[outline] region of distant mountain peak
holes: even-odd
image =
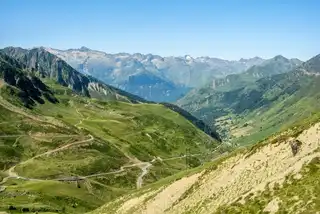
[[[83,51],[89,51],[92,50],[88,48],[84,46],[83,46],[78,50]]]
[[[264,61],[264,59],[258,58],[252,58],[241,64],[238,60],[225,60],[206,56],[202,57],[198,56],[194,57],[187,53],[180,56],[171,56],[163,57],[158,55],[135,53],[106,53],[102,51],[93,50],[82,46],[80,49],[56,50],[48,50],[69,63],[74,68],[84,73],[93,75],[107,83],[118,87],[122,87],[123,82],[128,80],[129,75],[135,75],[137,72],[144,71],[154,74],[161,78],[173,83],[178,86],[178,89],[176,95],[181,96],[178,92],[181,88],[185,90],[184,86],[191,87],[199,87],[214,78],[219,78],[230,74],[243,72],[253,65],[260,64]],[[139,88],[129,91],[145,97],[147,97],[138,93],[144,93],[144,88]],[[163,90],[163,94],[169,94],[164,98],[175,97],[174,93],[170,93]],[[83,67],[86,67],[87,72],[84,72]],[[146,94],[150,95],[149,90]],[[166,99],[162,101],[169,101]]]
[[[239,62],[244,63],[246,63],[252,61],[261,61],[265,60],[260,57],[256,56],[252,58],[241,58],[239,61]]]
[[[73,48],[65,50],[66,51],[78,51],[87,52],[92,50],[84,46],[83,46],[79,48]],[[59,51],[60,50],[50,48],[50,49],[47,48],[47,50],[50,50],[48,51],[53,50]]]
[[[301,65],[303,62],[304,61],[299,60],[301,59],[296,58],[292,58],[289,60],[297,66]]]
[[[307,61],[319,61],[320,59],[320,54],[319,54],[315,56],[309,60]]]
[[[185,59],[188,60],[194,60],[192,59],[194,58],[189,55],[185,55]]]
[[[272,59],[277,60],[288,60],[288,59],[281,55],[277,55]]]
[[[303,69],[310,73],[320,73],[320,54],[319,54],[315,56],[304,63],[302,65],[302,69]]]

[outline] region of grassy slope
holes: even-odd
[[[320,168],[320,161],[319,157],[314,157],[308,164],[304,165],[299,173],[301,177],[297,179],[294,175],[287,176],[282,186],[276,185],[270,188],[266,186],[265,190],[257,192],[254,196],[250,195],[244,198],[246,200],[242,204],[237,201],[233,203],[219,207],[215,213],[261,213],[268,203],[277,197],[281,202],[279,205],[279,213],[287,213],[288,209],[294,212],[307,213],[315,213],[320,210],[319,206],[320,202],[317,196],[320,194],[319,184]],[[266,140],[250,146],[240,148],[211,162],[208,162],[198,167],[182,171],[172,176],[167,177],[136,191],[110,202],[98,209],[89,213],[96,214],[101,214],[114,213],[121,208],[124,203],[133,199],[132,203],[140,197],[150,193],[152,194],[141,201],[139,205],[130,209],[131,214],[132,213],[153,199],[159,191],[167,187],[171,184],[181,179],[197,173],[203,172],[200,178],[204,178],[208,174],[214,172],[219,166],[236,156],[242,155],[246,158],[259,151],[261,148],[271,144],[278,144],[291,137],[296,137],[316,123],[320,121],[320,115],[319,113],[296,123],[288,129],[280,134],[274,134]],[[185,192],[182,195],[174,204],[179,203],[179,201],[184,199],[194,192],[198,187],[198,181]],[[181,212],[186,213],[195,213],[198,211],[192,210]],[[213,201],[209,198],[204,200],[204,205],[207,201]],[[320,146],[318,149],[309,153],[319,152]]]
[[[14,106],[3,100],[0,101],[6,107],[0,106],[0,154],[1,177],[5,177],[4,172],[17,163],[15,170],[20,176],[42,179],[53,179],[62,177],[78,175],[82,176],[119,170],[122,165],[134,163],[136,157],[141,161],[151,161],[155,155],[164,158],[180,156],[188,149],[190,153],[206,153],[216,147],[217,143],[177,113],[157,104],[133,104],[113,101],[107,102],[86,98],[73,94],[71,90],[55,84],[50,81],[46,81],[60,102],[55,104],[47,102],[41,105],[37,105],[33,110],[25,109],[18,99],[8,93],[10,87],[2,84],[1,93],[2,97],[10,101]],[[42,211],[65,213],[81,213],[91,210],[116,197],[134,189],[137,176],[142,172],[135,166],[120,173],[91,178],[79,182],[79,186],[74,182],[8,180],[5,191],[0,193],[0,210],[15,209],[19,210]],[[145,184],[149,183],[182,170],[185,166],[183,160],[179,159],[165,163],[166,167],[153,167],[151,176],[146,177]],[[91,133],[94,139],[47,156],[43,156],[27,161],[35,156],[67,144],[88,140]],[[191,166],[196,165],[205,155],[187,163]]]
[[[286,73],[301,63],[294,60],[289,60],[277,55],[275,58],[268,60],[261,65],[252,67],[242,74],[230,75],[224,79],[217,80],[215,90],[210,86],[204,87],[193,91],[177,102],[182,107],[202,119],[209,124],[216,127],[221,137],[225,140],[240,144],[250,144],[263,139],[276,132],[284,129],[296,121],[307,117],[311,114],[319,109],[318,100],[319,99],[318,92],[319,78],[314,76],[302,75],[295,71]],[[315,57],[300,66],[309,71],[308,62],[311,66],[312,70],[317,64],[317,57]],[[307,109],[302,114],[301,109]],[[305,97],[310,97],[307,99],[301,99]],[[310,82],[313,86],[309,87]]]
[[[318,93],[320,90],[320,84],[319,86],[320,78],[318,77],[311,77],[305,76],[298,80],[302,82],[301,89],[292,94],[280,94],[276,88],[271,90],[264,94],[265,97],[271,97],[268,99],[275,99],[275,101],[269,105],[264,106],[263,108],[259,108],[252,112],[243,114],[241,119],[238,119],[238,127],[243,126],[247,121],[251,121],[250,126],[252,127],[248,133],[249,135],[241,137],[234,141],[242,145],[247,144],[251,144],[267,137],[275,133],[280,133],[295,123],[316,114],[320,108],[320,94]]]
[[[320,101],[319,89],[320,76],[315,76],[305,75],[300,72],[288,72],[290,73],[277,75],[270,78],[266,78],[259,80],[252,85],[236,90],[225,92],[218,92],[208,88],[199,90],[198,101],[194,104],[189,105],[185,103],[192,103],[193,95],[189,93],[189,97],[185,97],[184,104],[180,103],[182,107],[192,112],[203,119],[208,123],[215,124],[219,129],[220,133],[225,140],[231,138],[233,142],[241,145],[250,144],[263,139],[276,132],[280,132],[287,128],[295,122],[308,117],[320,110]]]
[[[298,65],[302,63],[300,60],[296,61],[287,59],[282,56],[277,56],[273,58],[268,60],[267,60],[261,64],[253,66],[244,72],[239,74],[232,74],[222,79],[216,79],[216,86],[215,90],[220,91],[224,91],[226,92],[238,89],[252,84],[259,79],[265,77],[287,72],[291,70]]]

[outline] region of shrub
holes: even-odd
[[[59,114],[57,114],[56,117],[59,118],[63,118],[63,115]]]

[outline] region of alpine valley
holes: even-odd
[[[100,214],[209,213],[320,213],[320,54],[304,62],[278,55],[270,59],[256,57],[234,61],[205,57],[165,57],[149,54],[109,54],[87,48],[61,50],[43,47],[28,49],[17,47],[8,47],[0,50],[0,213],[82,214]]]
[[[214,78],[223,77],[229,74],[239,73],[247,69],[252,66],[261,64],[264,60],[258,57],[247,59],[241,59],[238,61],[231,61],[215,58],[205,57],[193,58],[187,55],[183,57],[163,57],[156,55],[149,54],[145,55],[139,53],[133,54],[124,53],[114,54],[109,54],[84,47],[78,49],[59,50],[51,48],[46,48],[46,50],[64,60],[68,63],[75,69],[85,74],[89,74],[99,79],[104,82],[139,96],[145,99],[160,102],[173,102],[185,95],[192,88],[201,86]]]

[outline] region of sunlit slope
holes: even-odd
[[[202,161],[211,157],[220,143],[195,127],[191,122],[179,114],[160,104],[133,103],[116,101],[103,101],[82,96],[48,78],[41,78],[29,73],[22,66],[18,68],[6,59],[2,65],[7,65],[5,73],[1,73],[0,86],[0,154],[0,211],[33,212],[83,213],[94,209],[112,199],[187,168],[198,166]],[[29,85],[21,84],[21,79]],[[8,82],[8,73],[12,81]]]
[[[224,91],[216,90],[208,87],[200,89],[191,93],[179,102],[180,107],[185,109],[202,119],[209,124],[214,125],[218,128],[223,139],[243,145],[246,144],[251,144],[263,139],[277,132],[281,132],[297,121],[304,119],[319,111],[320,107],[320,90],[319,61],[320,55],[312,58],[295,69],[289,72],[259,79],[257,81],[240,88]]]
[[[163,180],[155,184],[147,186],[143,189],[134,193],[128,194],[105,205],[93,212],[93,214],[114,213],[120,214],[131,213],[168,213],[172,214],[193,213],[284,213],[316,213],[320,211],[320,203],[318,195],[320,194],[319,184],[320,170],[320,122],[314,123],[314,119],[307,121],[267,140],[247,149],[241,149],[203,166]]]
[[[171,174],[178,172],[186,167],[186,161],[183,157],[187,151],[190,156],[187,162],[187,166],[196,166],[217,146],[216,142],[210,137],[194,127],[191,123],[178,114],[160,105],[151,105],[145,104],[133,105],[126,103],[108,103],[77,97],[62,96],[56,95],[60,103],[56,104],[47,103],[37,106],[33,111],[14,107],[8,102],[2,100],[1,111],[2,119],[0,124],[1,130],[1,166],[4,172],[14,167],[9,176],[19,176],[27,178],[38,179],[29,182],[44,182],[44,188],[48,185],[67,185],[64,183],[53,181],[49,183],[43,180],[69,179],[73,176],[79,176],[80,185],[84,185],[81,190],[85,193],[92,193],[91,198],[101,198],[95,204],[100,201],[101,204],[110,198],[129,190],[136,188],[138,177],[141,173],[141,168],[145,162],[151,162],[155,157],[159,157],[161,161],[153,162],[156,167],[151,168],[151,174],[146,176],[145,183],[149,183]],[[89,206],[79,205],[88,209],[97,205],[87,204]],[[175,158],[169,162],[161,159]],[[32,200],[25,199],[25,203],[29,204]],[[51,198],[43,204],[51,203]],[[48,194],[47,190],[42,189],[43,193]],[[70,184],[71,187],[76,187],[76,184]],[[8,204],[5,197],[3,203]],[[16,201],[10,199],[10,204]],[[87,203],[85,197],[81,199]],[[124,171],[120,169],[127,166]],[[10,191],[11,185],[6,189]],[[23,181],[21,185],[27,185]]]

